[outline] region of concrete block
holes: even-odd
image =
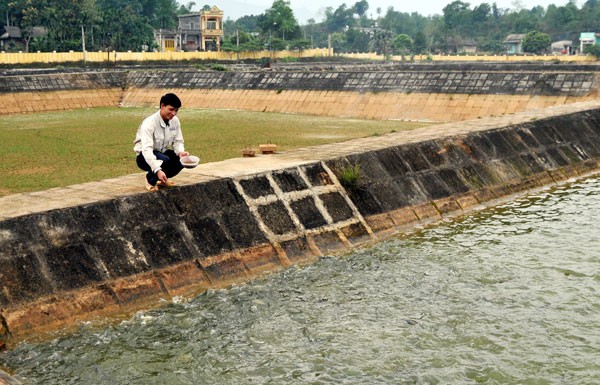
[[[309,241],[306,236],[305,236],[286,241],[281,243],[281,247],[285,252],[287,257],[292,263],[296,263],[308,260],[314,259],[314,257],[322,255],[320,251],[316,246],[311,237]]]
[[[270,271],[274,271],[282,267],[282,264],[276,251],[271,244],[265,244],[239,251],[238,258],[244,265],[249,272],[253,274],[262,274]]]
[[[163,295],[168,295],[161,281],[155,274],[155,272],[147,272],[147,273],[121,278],[117,280],[109,282],[106,285],[107,289],[112,295],[118,304],[125,304],[131,302],[146,300],[149,298],[156,298]]]
[[[247,277],[248,276],[248,272],[244,264],[237,258],[233,255],[223,258],[211,259],[208,263],[202,262],[204,270],[211,283],[216,283],[219,285],[225,285],[230,282],[234,282]]]
[[[289,215],[287,210],[281,201],[275,201],[277,202],[258,207],[259,214],[262,220],[269,229],[275,234],[281,235],[286,233],[295,231],[296,227]]]
[[[196,292],[204,290],[210,287],[211,283],[203,270],[197,261],[188,261],[165,268],[156,272],[159,278],[170,295],[179,295],[186,294],[190,292]]]
[[[459,211],[463,211],[461,207],[457,202],[454,197],[447,197],[449,198],[438,199],[433,201],[433,203],[436,208],[441,215]]]
[[[394,224],[398,226],[402,226],[420,220],[416,215],[411,207],[405,207],[398,209],[389,212],[389,214]]]
[[[331,217],[334,223],[336,223],[350,219],[354,217],[354,214],[352,210],[348,205],[344,197],[338,192],[333,192],[329,193],[318,195],[318,197],[322,202],[328,213]]]
[[[383,214],[378,214],[366,216],[365,219],[370,228],[376,233],[383,232],[394,229],[395,225],[393,220],[389,213],[385,213]]]
[[[316,245],[323,255],[334,253],[337,251],[347,248],[347,245],[344,241],[340,236],[337,231],[329,231],[321,233],[315,234],[312,237]]]
[[[356,223],[340,228],[339,230],[348,240],[354,244],[360,244],[369,241],[373,239],[373,235],[368,231],[362,223]]]

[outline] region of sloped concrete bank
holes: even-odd
[[[146,72],[133,72],[128,75],[128,86],[122,101],[123,106],[154,106],[161,95],[168,91],[174,91],[183,98],[187,107],[198,108],[220,108],[361,118],[442,121],[455,121],[507,114],[594,99],[598,96],[598,73],[563,68],[556,72],[512,70],[497,70],[484,66],[478,70],[465,70],[452,66],[438,66],[429,70],[422,67],[399,70],[364,71],[232,72],[212,73],[189,71],[168,72],[164,71]]]
[[[136,309],[157,306],[159,298],[195,293],[214,287],[221,287],[295,264],[309,263],[321,255],[351,248],[421,224],[476,208],[485,203],[596,171],[600,160],[600,107],[597,102],[574,106],[563,106],[539,119],[524,114],[505,119],[473,121],[337,144],[336,149],[316,158],[319,148],[298,150],[294,155],[269,158],[276,167],[268,170],[239,172],[226,177],[215,177],[152,194],[138,193],[86,204],[8,218],[0,222],[0,341],[10,344],[86,319],[107,315],[123,314]],[[221,165],[225,169],[242,163],[232,160]],[[358,169],[358,178],[351,176]]]
[[[38,74],[12,74],[8,76],[0,76],[0,108],[3,114],[10,114],[30,112],[56,111],[81,108],[104,107],[108,106],[117,107],[122,97],[126,72],[85,72]]]
[[[162,94],[173,91],[181,96],[185,107],[232,109],[380,119],[454,121],[505,114],[595,99],[599,93],[598,66],[562,66],[455,65],[445,65],[377,66],[349,68],[347,66],[268,71],[264,70],[219,72],[183,69],[169,70],[121,70],[94,72],[50,73],[26,73],[0,77],[0,107],[5,114],[106,106],[154,107]]]

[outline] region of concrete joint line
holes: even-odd
[[[274,191],[276,195],[285,207],[287,212],[297,229],[299,234],[305,234],[305,229],[303,225],[299,219],[290,206],[290,200],[286,198],[284,193],[276,182],[273,178],[272,174],[270,172],[266,174],[266,177]]]
[[[201,252],[198,248],[193,240],[194,238],[191,232],[187,226],[185,222],[180,222],[177,226],[181,232],[184,236],[183,238],[185,243],[189,250],[193,252],[196,256],[199,256],[203,254]]]
[[[358,218],[350,218],[350,219],[330,224],[314,229],[310,229],[306,230],[306,235],[312,235],[321,233],[329,231],[337,231],[341,229],[350,225],[361,223]]]
[[[320,163],[324,169],[328,174],[335,186],[338,186],[338,190],[345,200],[348,205],[351,209],[355,218],[360,222],[371,236],[374,236],[374,233],[362,215],[352,201],[339,181],[336,176],[330,168],[323,162]]]
[[[246,203],[251,213],[252,213],[256,220],[260,229],[265,235],[271,244],[278,244],[277,237],[266,225],[262,219],[258,211],[256,203],[255,205],[252,199],[248,197],[244,190],[239,181],[234,179],[233,181],[237,191],[242,197]]]
[[[300,200],[308,196],[319,196],[317,195],[333,192],[337,192],[340,190],[335,186],[330,185],[324,186],[312,186],[311,187],[309,183],[309,189],[298,191],[286,192],[282,192],[284,198],[289,201],[293,201]],[[281,199],[275,194],[270,194],[262,197],[254,198],[249,197],[247,202],[258,206],[262,206],[270,204],[275,202]]]
[[[328,224],[333,224],[334,220],[328,212],[319,195],[319,189],[314,188],[310,182],[304,171],[301,167],[298,167],[299,174],[308,187],[309,188],[308,192],[314,196],[315,205],[327,223]]]
[[[256,198],[252,198],[248,197],[248,201],[247,202],[248,204],[252,204],[258,206],[262,206],[270,204],[275,202],[279,199],[278,198],[275,194],[271,194],[269,195],[263,196]]]

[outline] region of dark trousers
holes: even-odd
[[[163,153],[154,150],[154,154],[158,159],[163,161],[161,168],[168,178],[176,176],[183,168],[179,158],[173,150],[167,150]],[[157,174],[153,173],[151,167],[147,163],[141,152],[136,159],[137,166],[141,169],[147,172],[146,178],[149,184],[154,186],[158,181]]]

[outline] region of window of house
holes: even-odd
[[[207,20],[206,23],[206,28],[209,29],[213,29],[213,30],[217,29],[217,21],[215,20]]]

